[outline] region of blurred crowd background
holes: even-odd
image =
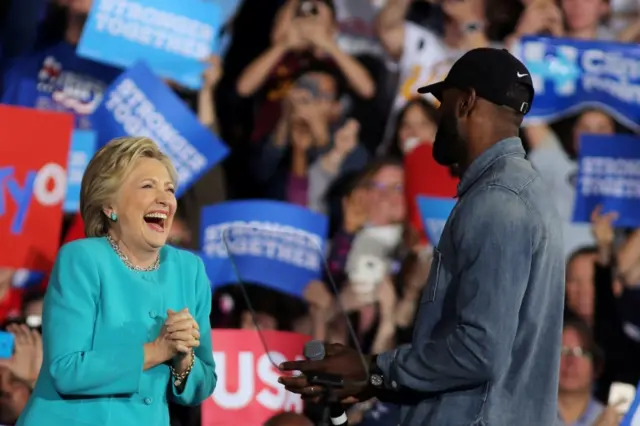
[[[291,330],[331,342],[353,344],[344,316],[336,313],[339,298],[364,352],[381,352],[411,340],[413,321],[430,266],[430,243],[415,222],[416,206],[408,188],[417,186],[435,196],[454,197],[457,183],[456,169],[444,169],[428,157],[411,158],[418,146],[428,151],[437,129],[437,100],[416,95],[417,87],[443,79],[454,61],[465,51],[482,45],[513,49],[521,37],[534,34],[590,40],[640,41],[639,1],[635,0],[244,0],[225,28],[232,42],[222,56],[211,58],[201,91],[192,91],[167,82],[194,111],[202,123],[220,135],[230,149],[230,157],[203,176],[180,200],[179,213],[170,237],[173,244],[193,249],[200,247],[200,207],[232,199],[272,199],[299,205],[329,216],[330,228],[327,277],[307,285],[303,300],[255,284],[249,286],[258,324],[264,330]],[[638,383],[640,373],[640,230],[613,228],[614,213],[593,212],[591,224],[571,224],[580,134],[631,133],[604,111],[590,108],[564,120],[523,127],[522,138],[530,159],[547,183],[565,224],[566,270],[566,314],[560,371],[559,422],[564,425],[618,425],[608,417],[607,401],[611,382]],[[73,56],[92,0],[4,0],[0,5],[2,104],[20,104],[15,70],[31,69],[33,73],[73,72],[80,81],[92,81],[99,92],[119,74],[112,68]],[[0,320],[16,338],[14,357],[0,361],[0,424],[12,425],[29,396],[42,359],[38,324],[46,282],[26,290],[12,285],[16,271],[0,267]],[[389,272],[375,286],[355,288],[346,267],[350,250],[362,229],[399,224],[403,235],[388,254]],[[255,329],[256,325],[236,284],[214,289],[211,320],[214,327]],[[397,407],[374,401],[349,408],[350,425],[397,426]],[[303,414],[280,414],[266,422],[270,425],[310,425],[318,418],[313,406]],[[171,407],[174,425],[197,426],[201,422],[198,408]],[[67,216],[61,242],[72,225],[73,216]],[[333,293],[329,277],[337,284],[338,296]]]

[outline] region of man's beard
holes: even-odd
[[[450,166],[459,162],[464,149],[465,143],[458,129],[457,118],[453,115],[443,115],[440,120],[438,128],[433,145],[433,156],[436,162],[444,166]]]

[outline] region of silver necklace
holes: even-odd
[[[154,263],[148,267],[142,267],[134,265],[128,258],[121,250],[117,243],[116,243],[109,234],[105,237],[115,252],[120,258],[127,267],[132,270],[142,272],[148,272],[157,270],[159,266],[160,257],[159,253]]]

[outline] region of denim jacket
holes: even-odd
[[[422,293],[412,343],[381,354],[376,361],[383,373],[385,390],[381,392],[402,405],[400,424],[404,426],[434,425],[439,426],[550,426],[556,423],[558,381],[564,297],[564,262],[561,222],[541,178],[526,159],[520,139],[515,137],[500,141],[477,158],[464,174],[458,187],[458,201],[447,222],[436,250],[427,283]]]

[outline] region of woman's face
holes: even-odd
[[[382,168],[376,173],[368,184],[369,192],[369,214],[368,214],[371,225],[377,226],[381,226],[400,223],[404,221],[406,216],[406,209],[404,195],[404,171],[401,167],[393,165],[389,165]]]
[[[598,26],[601,19],[607,13],[608,9],[606,1],[602,0],[562,0],[560,4],[565,20],[567,26],[570,31],[580,31],[589,30]]]
[[[586,134],[611,135],[615,133],[615,124],[612,118],[608,115],[599,111],[586,111],[579,116],[574,126],[574,149],[577,154],[579,151],[579,144],[580,136]]]
[[[403,117],[398,130],[398,142],[402,151],[405,151],[404,146],[406,142],[412,139],[416,139],[419,141],[426,141],[433,142],[437,128],[436,123],[429,119],[422,108],[417,104],[413,104],[408,108]]]
[[[150,158],[139,158],[135,164],[132,170],[122,183],[111,209],[105,209],[105,213],[109,217],[111,210],[117,214],[117,222],[111,222],[120,239],[124,240],[126,244],[132,245],[137,249],[146,250],[158,250],[166,243],[176,210],[175,185],[166,167],[158,160]]]

